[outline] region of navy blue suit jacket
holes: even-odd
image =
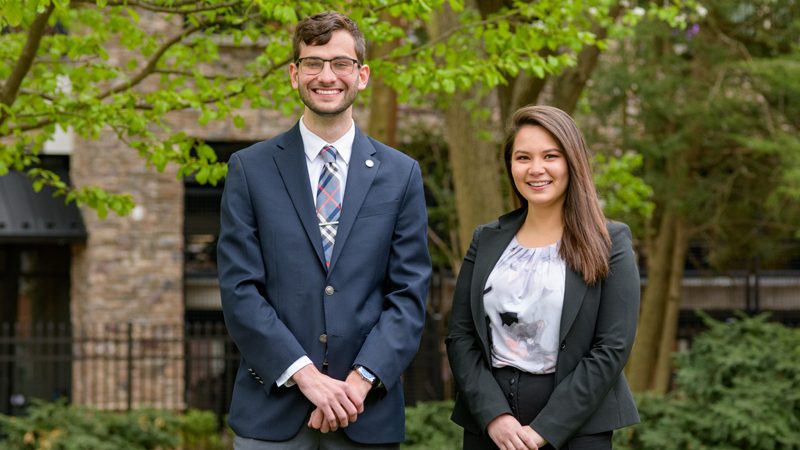
[[[306,354],[320,371],[327,358],[329,375],[343,381],[355,363],[369,368],[384,384],[372,390],[365,401],[365,412],[344,430],[351,439],[364,443],[390,443],[404,440],[404,401],[400,376],[417,351],[424,321],[425,303],[431,268],[427,245],[427,217],[419,165],[406,155],[370,138],[357,129],[349,165],[342,212],[330,268],[327,272],[299,125],[295,125],[290,131],[235,153],[230,159],[221,208],[221,230],[218,245],[218,266],[223,310],[228,330],[243,356],[235,382],[229,424],[239,436],[263,440],[282,441],[293,437],[305,423],[313,406],[296,387],[278,387],[274,381],[297,359]]]

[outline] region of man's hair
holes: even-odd
[[[595,284],[609,275],[609,257],[611,241],[606,225],[606,219],[601,209],[592,175],[589,150],[579,129],[571,117],[565,112],[555,107],[530,105],[519,109],[513,114],[504,145],[504,159],[509,183],[521,206],[526,206],[528,202],[515,186],[511,170],[514,141],[520,129],[526,126],[539,126],[545,129],[558,144],[566,159],[569,178],[563,210],[564,226],[560,255],[571,268],[581,274],[586,284]]]
[[[295,30],[293,41],[293,59],[296,63],[300,56],[300,47],[302,43],[308,46],[313,45],[326,45],[330,40],[333,32],[340,30],[347,31],[353,38],[355,42],[355,48],[358,64],[363,65],[365,59],[366,47],[365,39],[355,23],[348,17],[340,13],[333,11],[326,11],[307,18],[299,22]]]

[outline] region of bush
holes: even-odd
[[[462,428],[452,422],[449,418],[453,408],[453,401],[438,401],[434,402],[423,402],[411,407],[406,408],[406,440],[402,446],[403,450],[460,450],[462,443]]]
[[[0,432],[4,439],[0,441],[0,450],[167,450],[172,449],[195,450],[219,450],[232,448],[230,433],[221,434],[217,417],[210,411],[189,410],[184,415],[168,411],[144,410],[125,412],[102,411],[78,406],[70,406],[63,401],[52,403],[34,402],[25,417],[12,417],[0,415]],[[407,427],[407,438],[402,447],[406,450],[461,450],[461,428],[448,420],[454,402],[444,401],[423,403],[406,409]]]
[[[755,450],[779,450],[800,449],[800,331],[767,321],[767,317],[763,315],[753,318],[742,317],[732,322],[717,322],[704,315],[704,320],[709,329],[695,340],[690,350],[676,356],[676,388],[666,396],[646,395],[637,397],[642,423],[636,427],[615,433],[615,448],[619,450],[701,449],[714,450],[742,449]]]
[[[70,406],[63,402],[35,402],[24,417],[10,417],[0,415],[0,425],[4,438],[0,443],[0,450],[140,450],[159,449],[214,450],[228,448],[222,444],[216,416],[212,412],[191,410],[183,415],[169,411],[141,410],[126,412],[101,411],[84,407]]]

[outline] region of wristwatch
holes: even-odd
[[[355,365],[354,369],[361,378],[365,381],[369,383],[374,387],[377,383],[377,377],[373,373],[363,366],[359,365]]]

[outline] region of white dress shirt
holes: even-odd
[[[491,362],[493,367],[511,366],[529,373],[546,374],[555,372],[559,343],[560,324],[566,283],[566,264],[559,254],[560,241],[547,246],[531,248],[523,247],[514,236],[494,267],[485,284],[484,307],[490,322],[491,340]]]

